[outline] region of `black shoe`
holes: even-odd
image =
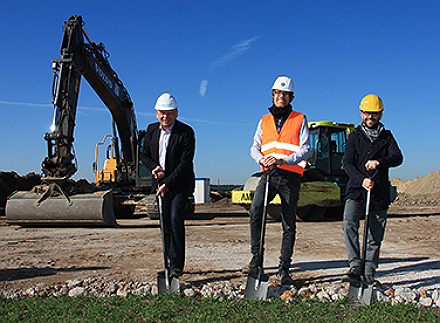
[[[183,275],[183,273],[182,269],[178,268],[174,268],[172,269],[171,269],[170,273],[170,277],[179,277]]]
[[[246,275],[257,276],[258,274],[260,262],[260,258],[259,257],[254,255],[248,265],[242,268],[242,274]],[[262,269],[262,273],[263,275],[263,271]]]
[[[352,266],[347,273],[342,276],[342,281],[345,282],[349,282],[356,283],[360,282],[361,270],[359,266]]]
[[[374,287],[380,287],[380,282],[373,276],[375,275],[365,275],[364,280],[364,282],[368,285],[370,285]]]
[[[295,282],[291,277],[289,273],[289,269],[287,268],[281,267],[283,268],[280,268],[277,275],[280,280],[282,286],[283,285],[293,285]]]

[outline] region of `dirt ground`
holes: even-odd
[[[97,276],[105,277],[109,280],[144,281],[155,282],[157,272],[163,269],[163,259],[159,221],[140,216],[135,219],[118,220],[120,228],[26,228],[5,225],[5,218],[0,218],[0,290],[32,287],[41,282],[48,284]],[[180,280],[184,282],[205,282],[227,280],[238,283],[246,281],[246,277],[241,276],[240,269],[250,260],[249,243],[249,228],[247,211],[239,206],[231,205],[227,199],[214,203],[197,205],[194,217],[186,221],[186,235],[187,249],[185,273]],[[413,287],[440,287],[440,206],[424,207],[392,206],[382,249],[380,269],[377,274],[382,281]],[[297,223],[297,239],[291,271],[293,277],[299,280],[321,282],[338,281],[347,268],[345,247],[341,221]],[[281,237],[281,223],[269,222],[267,227],[265,268],[270,273],[275,273],[278,261]]]

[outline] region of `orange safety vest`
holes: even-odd
[[[263,116],[261,124],[263,136],[262,134],[261,152],[263,156],[272,155],[279,159],[280,158],[284,158],[300,150],[300,132],[304,117],[304,114],[293,111],[292,110],[282,127],[280,133],[278,133],[274,118],[271,113]],[[304,169],[306,165],[306,161],[302,161],[296,165],[278,165],[277,167],[288,171],[298,173],[302,176]],[[262,171],[268,170],[268,168],[262,166]]]

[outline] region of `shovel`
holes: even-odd
[[[362,275],[360,282],[354,283],[350,282],[349,291],[347,296],[346,303],[357,307],[364,305],[370,305],[371,301],[373,286],[365,283],[364,275]],[[365,215],[364,234],[363,239],[362,262],[362,272],[365,273],[366,251],[368,236],[368,232],[370,224],[369,207],[370,207],[371,191],[367,191],[366,210]]]
[[[264,200],[263,206],[262,223],[260,242],[259,251],[260,259],[260,263],[258,267],[258,273],[256,277],[248,275],[246,286],[244,293],[244,298],[250,300],[265,300],[267,296],[269,277],[268,275],[263,274],[263,252],[265,232],[266,226],[267,212],[269,189],[269,182],[270,174],[268,174],[266,178]]]
[[[161,295],[178,291],[180,286],[179,281],[177,277],[170,277],[168,261],[165,233],[164,230],[164,225],[163,204],[163,200],[161,194],[158,197],[158,206],[160,222],[160,226],[162,234],[162,238],[164,259],[165,271],[157,273],[157,278],[158,294]]]

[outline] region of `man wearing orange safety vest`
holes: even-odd
[[[270,113],[263,116],[258,125],[251,150],[251,157],[262,167],[262,177],[255,191],[250,211],[251,250],[252,258],[248,266],[243,268],[243,274],[256,275],[261,264],[262,256],[259,249],[261,237],[265,184],[269,171],[274,171],[270,174],[268,197],[269,201],[273,199],[278,192],[280,196],[282,205],[282,226],[283,230],[280,261],[279,263],[278,276],[282,284],[293,284],[294,282],[288,272],[291,264],[296,232],[296,211],[302,174],[306,164],[306,160],[310,154],[310,145],[308,125],[306,115],[293,111],[291,103],[294,98],[294,85],[292,79],[286,76],[281,76],[276,79],[272,88],[273,105],[269,109]]]

